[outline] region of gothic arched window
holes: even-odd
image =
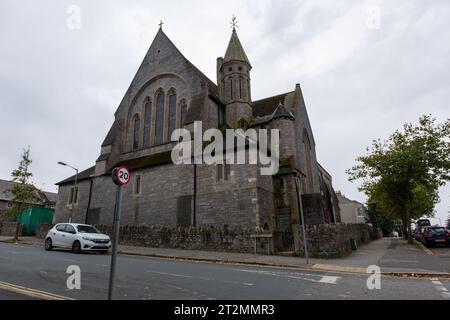
[[[169,102],[168,129],[168,133],[169,141],[173,131],[176,129],[176,109],[177,103],[176,105],[177,96],[175,90],[171,90],[169,93]]]
[[[243,81],[242,77],[239,77],[239,96],[241,100],[243,97]]]
[[[136,114],[133,119],[133,150],[135,150],[139,148],[139,142],[140,124],[140,119],[138,114]]]
[[[148,97],[147,99],[144,106],[144,137],[143,139],[144,143],[144,147],[149,147],[150,145],[151,127],[151,123],[152,103],[151,101]]]
[[[230,78],[230,99],[233,100],[233,80],[234,79]]]
[[[181,104],[180,111],[180,119],[181,117],[180,126],[182,127],[184,125],[185,117],[186,119],[187,110],[187,106],[186,101],[183,100]]]
[[[163,139],[164,133],[163,135],[164,123],[164,93],[161,89],[157,94],[156,101],[156,124],[155,139],[155,143],[157,144],[161,144],[163,143]]]

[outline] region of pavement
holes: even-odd
[[[380,267],[381,274],[403,276],[429,276],[450,277],[450,248],[435,248],[431,250],[426,249],[420,243],[410,244],[399,238],[383,238],[361,246],[347,257],[336,259],[309,259],[308,265],[304,258],[272,255],[257,255],[253,254],[176,249],[142,247],[119,245],[118,252],[123,255],[143,256],[176,260],[216,263],[241,264],[259,266],[283,267],[359,273],[366,274],[369,266],[375,265]],[[43,247],[43,239],[32,237],[21,237],[18,243]],[[11,237],[0,237],[0,241],[11,241]]]
[[[114,292],[114,299],[161,299],[206,300],[224,299],[235,300],[265,300],[269,299],[306,300],[313,299],[336,300],[386,300],[413,299],[450,300],[450,279],[426,278],[405,278],[386,276],[379,276],[379,286],[373,287],[378,282],[370,280],[373,275],[322,270],[245,265],[210,263],[187,260],[164,259],[146,256],[118,255]],[[0,243],[0,298],[15,298],[18,293],[24,298],[37,299],[106,299],[108,290],[110,256],[93,253],[74,254],[67,250],[45,251],[42,246],[7,243]],[[80,289],[70,289],[71,278],[74,274],[69,271],[76,265],[79,269]],[[6,294],[3,290],[11,291]]]

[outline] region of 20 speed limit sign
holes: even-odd
[[[125,185],[129,182],[131,177],[130,170],[125,166],[121,166],[119,167],[114,169],[112,175],[113,181],[115,184],[124,186]]]

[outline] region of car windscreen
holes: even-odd
[[[445,233],[446,231],[446,229],[442,227],[438,227],[440,228],[428,228],[428,231],[430,231],[436,234],[437,233]]]
[[[86,225],[78,225],[77,228],[78,232],[83,233],[100,233],[97,229],[92,226]]]

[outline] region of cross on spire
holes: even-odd
[[[159,27],[161,30],[164,23],[161,19],[159,25]]]
[[[235,15],[233,14],[230,24],[233,29],[234,32],[235,30],[235,28],[238,27],[237,22],[238,22]]]

